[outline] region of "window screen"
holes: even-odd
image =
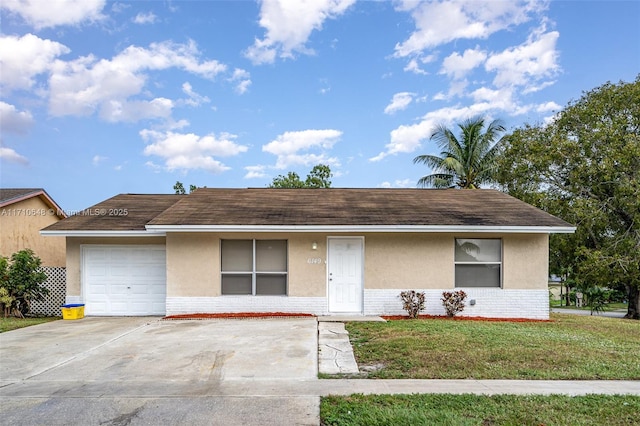
[[[287,295],[287,240],[221,240],[221,261],[222,283],[221,294],[226,295]]]
[[[455,287],[501,287],[502,248],[502,240],[498,239],[455,239]]]

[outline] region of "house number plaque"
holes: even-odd
[[[320,258],[308,258],[307,261],[308,264],[320,264],[322,263],[322,259]]]

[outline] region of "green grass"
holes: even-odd
[[[640,413],[640,396],[617,396],[593,395],[572,397],[556,395],[544,396],[486,395],[455,395],[433,394],[395,395],[366,395],[357,394],[343,397],[331,396],[322,398],[320,410],[321,424],[325,426],[349,426],[364,425],[368,426],[397,425],[483,425],[527,425],[536,426],[545,425],[570,426],[605,425],[610,426],[638,424]]]
[[[29,317],[25,318],[18,318],[12,317],[4,318],[0,317],[0,333],[39,324],[61,319],[58,317],[41,317],[33,318]]]
[[[369,322],[351,322],[346,325],[359,367],[382,364],[380,369],[367,373],[367,378],[432,379],[616,379],[640,380],[640,321],[626,320],[602,317],[552,314],[552,322],[490,322],[442,319],[398,320],[385,323]]]

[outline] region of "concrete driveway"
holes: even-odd
[[[0,417],[4,424],[20,425],[43,424],[129,425],[144,424],[182,425],[226,425],[319,424],[319,397],[295,392],[296,382],[316,381],[317,373],[317,319],[257,319],[168,321],[155,318],[108,318],[88,317],[77,321],[57,321],[0,334]]]

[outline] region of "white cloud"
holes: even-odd
[[[478,103],[468,107],[449,107],[429,112],[422,119],[419,123],[408,125],[402,125],[390,132],[390,142],[385,146],[386,150],[368,160],[374,162],[379,161],[390,155],[396,155],[400,153],[411,153],[416,151],[420,147],[422,142],[430,138],[437,125],[442,124],[450,123],[485,113],[491,106],[486,103]]]
[[[0,126],[2,133],[9,132],[7,133],[26,134],[34,124],[34,120],[32,114],[28,111],[18,111],[15,106],[4,102],[0,101]]]
[[[556,103],[525,104],[522,99],[523,95],[541,90],[555,83],[553,79],[560,71],[556,46],[559,35],[557,31],[547,31],[547,25],[552,23],[544,14],[550,5],[547,0],[490,1],[442,0],[423,1],[399,0],[394,3],[396,10],[410,13],[415,22],[416,30],[404,41],[396,45],[394,56],[404,58],[409,61],[404,70],[420,74],[426,74],[421,65],[427,53],[433,61],[437,52],[432,50],[442,45],[460,40],[484,40],[499,31],[509,30],[535,19],[541,23],[529,33],[526,41],[517,41],[501,52],[491,52],[486,43],[480,46],[452,53],[442,60],[439,73],[448,79],[448,88],[437,93],[430,98],[435,101],[448,101],[459,100],[459,104],[431,111],[416,122],[399,126],[390,132],[390,138],[383,151],[369,160],[379,161],[390,155],[415,153],[429,137],[437,124],[451,125],[462,120],[479,115],[487,116],[495,114],[516,116],[535,111],[542,113],[555,110]]]
[[[388,181],[385,181],[378,185],[378,187],[383,188],[407,188],[415,186],[414,181],[410,179],[405,179],[401,180],[395,180],[393,183]]]
[[[236,68],[231,77],[227,80],[236,84],[236,93],[243,94],[247,92],[249,87],[252,83],[250,77],[250,73],[244,69]]]
[[[399,92],[394,95],[390,104],[385,107],[384,112],[386,114],[393,114],[398,111],[406,109],[413,99],[416,93],[406,92]]]
[[[182,91],[190,98],[186,100],[185,99],[184,103],[190,106],[197,107],[204,103],[209,103],[210,99],[206,96],[201,95],[193,91],[192,85],[188,82],[184,82],[182,86]]]
[[[268,176],[268,174],[264,171],[266,170],[266,166],[261,165],[258,165],[254,166],[247,166],[244,168],[247,172],[245,176],[244,177],[245,179],[264,178]]]
[[[490,55],[485,64],[486,70],[496,72],[493,84],[498,87],[511,86],[523,86],[528,87],[538,80],[555,76],[560,71],[557,63],[558,53],[556,49],[556,44],[560,34],[555,31],[547,32],[541,31],[536,31],[530,35],[527,41],[521,45],[507,49],[500,53]]]
[[[233,142],[238,136],[222,132],[219,136],[212,134],[201,136],[191,133],[175,133],[170,131],[162,132],[146,129],[139,132],[144,141],[151,142],[144,148],[144,154],[148,156],[157,156],[164,159],[166,169],[170,171],[181,170],[201,169],[217,174],[231,169],[215,158],[234,156],[247,151],[248,147]]]
[[[136,122],[143,119],[169,119],[174,106],[174,102],[166,98],[156,98],[149,101],[145,100],[109,100],[103,103],[100,110],[100,117],[104,120],[110,122]]]
[[[324,95],[325,95],[331,91],[331,87],[329,79],[325,78],[319,78],[319,83],[321,87],[318,91],[319,94]]]
[[[40,38],[32,34],[27,34],[21,37],[11,36],[0,36],[0,45],[2,45],[2,55],[0,55],[0,67],[2,70],[2,77],[0,84],[7,89],[30,89],[35,83],[35,76],[49,71],[56,57],[70,52],[70,49],[64,45],[57,42]]]
[[[408,72],[412,72],[416,74],[423,75],[429,75],[427,74],[429,73],[422,69],[418,63],[418,61],[416,58],[412,58],[408,63],[403,70]]]
[[[145,166],[155,173],[160,173],[163,169],[163,167],[154,163],[153,161],[147,161],[146,163],[145,161]]]
[[[63,25],[76,25],[87,21],[91,22],[100,20],[105,17],[101,13],[106,3],[106,0],[57,0],[53,1],[33,0],[4,0],[0,3],[0,7],[20,16],[28,23],[35,28],[38,29]]]
[[[301,1],[275,0],[262,0],[259,25],[266,29],[265,39],[256,39],[253,45],[246,50],[245,56],[255,64],[273,63],[277,57],[284,58],[292,58],[295,53],[309,54],[314,52],[305,45],[313,30],[321,30],[325,20],[334,19],[344,13],[356,0],[323,0]]]
[[[0,145],[0,159],[7,162],[20,164],[24,165],[28,165],[29,162],[27,158],[19,154],[14,150]]]
[[[93,166],[97,166],[101,163],[109,159],[107,157],[99,155],[95,155],[92,160],[92,162]]]
[[[473,69],[483,63],[487,56],[486,52],[476,49],[466,49],[461,56],[458,52],[454,52],[446,58],[443,61],[441,72],[450,76],[456,79],[461,79]]]
[[[536,106],[536,111],[539,112],[543,113],[548,112],[557,112],[561,110],[562,110],[562,106],[552,101],[551,101]]]
[[[407,1],[397,4],[397,10],[410,12],[417,28],[406,41],[396,44],[394,56],[399,57],[404,57],[416,55],[426,49],[431,48],[460,39],[485,39],[495,32],[529,21],[533,13],[546,8],[547,1],[542,0],[514,1],[492,1],[436,0],[437,1],[411,2]]]
[[[226,66],[214,60],[200,61],[196,44],[192,41],[186,44],[179,44],[168,42],[153,43],[147,48],[130,46],[110,60],[86,56],[67,62],[57,60],[53,66],[50,81],[50,98],[49,105],[50,113],[55,116],[76,115],[91,115],[98,109],[102,118],[108,121],[135,121],[146,118],[168,118],[174,105],[172,100],[164,98],[133,100],[129,98],[142,93],[148,78],[146,71],[161,70],[176,68],[210,79],[225,70]]]
[[[140,11],[133,19],[134,23],[143,25],[146,24],[152,24],[156,22],[157,22],[158,17],[152,12],[145,13],[141,12]]]
[[[306,165],[322,163],[332,165],[339,165],[339,161],[334,157],[328,157],[327,153],[340,138],[343,135],[341,131],[330,129],[322,130],[309,130],[285,132],[272,141],[262,147],[263,151],[276,155],[277,159],[275,167],[278,169],[283,169],[295,165]]]

